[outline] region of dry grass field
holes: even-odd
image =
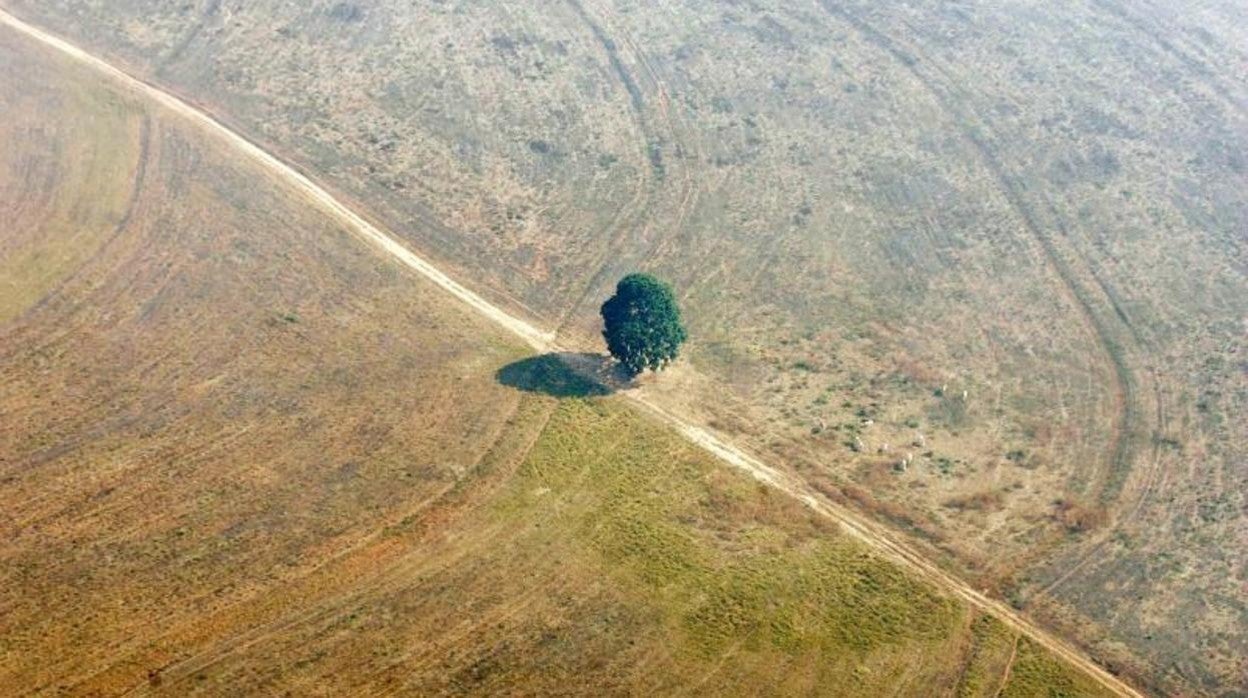
[[[1248,10],[1232,0],[1196,0],[1178,7],[1150,0],[979,3],[768,0],[717,3],[577,0],[543,3],[187,0],[3,0],[0,5],[189,98],[346,195],[466,285],[595,351],[596,307],[620,274],[640,267],[674,280],[692,326],[688,363],[640,389],[800,474],[826,494],[888,520],[948,566],[1081,643],[1110,667],[1158,694],[1238,695],[1248,675],[1248,324]],[[81,366],[42,369],[65,390],[92,392],[80,374],[120,355],[139,361],[126,376],[92,377],[118,397],[75,422],[48,403],[2,436],[66,444],[64,458],[88,458],[53,429],[117,419],[183,421],[214,463],[249,452],[201,425],[206,417],[134,393],[174,368],[151,352],[184,342],[199,355],[168,378],[240,401],[257,384],[286,386],[264,397],[297,412],[323,404],[334,434],[281,456],[290,468],[272,483],[304,497],[306,455],[373,449],[372,439],[401,438],[391,454],[438,454],[443,477],[414,476],[430,497],[478,459],[505,419],[491,374],[513,349],[478,355],[486,331],[464,319],[425,319],[440,303],[394,290],[410,280],[378,271],[349,240],[332,250],[293,204],[214,192],[225,204],[164,192],[139,197],[132,183],[152,170],[159,145],[159,126],[101,93],[37,87],[8,89],[5,115],[87,109],[118,138],[83,138],[72,119],[6,118],[2,192],[20,222],[0,240],[0,310],[7,366],[35,366],[28,332],[56,332],[81,350]],[[306,305],[334,289],[320,270],[279,270],[292,285],[281,299],[273,283],[239,271],[257,310],[240,320],[228,272],[204,266],[261,254],[249,236],[239,250],[211,237],[196,270],[222,303],[169,318],[158,343],[126,328],[109,356],[69,329],[88,325],[99,342],[116,318],[30,321],[38,313],[117,313],[120,295],[89,303],[58,300],[105,287],[76,270],[139,212],[164,237],[197,220],[190,203],[237,230],[285,230],[317,240],[318,265],[355,264],[341,289],[390,295],[349,311],[325,309],[335,328],[319,337],[356,362],[307,396],[308,371],[289,368],[312,324]],[[215,415],[217,429],[240,429],[247,411],[232,402]],[[126,284],[130,308],[150,302],[152,279]],[[462,327],[441,350],[430,348],[427,327]],[[401,425],[388,422],[441,401],[437,417]],[[229,360],[265,373],[254,381],[212,363]],[[171,280],[189,272],[175,260],[149,260]],[[172,164],[154,187],[198,167]],[[374,497],[413,498],[390,491],[380,470]],[[172,305],[199,306],[203,290],[187,291]],[[330,361],[311,337],[306,361]],[[52,389],[21,383],[22,401]],[[463,372],[466,386],[428,378]],[[135,250],[154,256],[159,248],[129,237]],[[1019,679],[1047,675],[1031,660]]]
[[[7,293],[0,347],[0,685],[6,695],[628,694],[780,694],[948,696],[1103,695],[1099,685],[1008,628],[904,573],[790,498],[741,476],[613,396],[576,397],[597,390],[555,362],[531,358],[499,331],[349,235],[255,165],[182,121],[102,82],[95,75],[4,27],[0,36],[0,135],[0,207],[7,211],[0,257]]]

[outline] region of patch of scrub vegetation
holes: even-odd
[[[955,636],[962,609],[840,534],[797,504],[745,478],[728,473],[709,458],[648,421],[608,402],[575,400],[562,403],[520,471],[515,495],[502,502],[503,511],[515,514],[540,503],[555,528],[569,531],[616,576],[658,605],[660,614],[694,657],[712,657],[732,647],[800,656],[818,653],[855,664],[874,652],[913,651],[916,644],[941,646]]]
[[[1076,672],[1034,643],[1026,639],[1020,639],[1008,681],[1001,692],[1002,698],[1034,698],[1039,697],[1060,698],[1080,696],[1105,696],[1112,695],[1088,677]]]
[[[820,542],[782,553],[748,555],[744,560],[695,567],[689,585],[714,582],[706,602],[686,616],[686,626],[703,647],[717,650],[743,638],[749,643],[768,642],[787,651],[818,649],[827,652],[843,650],[865,653],[884,646],[912,641],[939,641],[947,638],[956,613],[955,605],[904,577],[898,569],[866,554],[843,538],[833,543]]]
[[[1008,670],[1016,640],[1016,634],[999,621],[990,616],[978,615],[971,624],[972,646],[966,667],[958,685],[957,694],[960,698],[995,697],[1000,689],[1004,672]]]

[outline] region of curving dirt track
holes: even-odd
[[[206,113],[170,93],[134,77],[71,44],[0,10],[0,21],[86,65],[138,95],[155,102],[213,134],[257,162],[296,193],[335,217],[365,242],[423,276],[477,312],[521,338],[535,350],[546,352],[564,350],[554,332],[543,330],[499,308],[429,263],[347,206],[315,182]],[[987,597],[923,557],[879,525],[824,498],[800,480],[757,459],[711,431],[669,411],[643,395],[628,392],[627,396],[636,404],[679,431],[682,435],[724,462],[747,473],[759,481],[793,496],[818,513],[838,522],[849,533],[888,559],[901,565],[950,594],[996,616],[999,620],[1096,678],[1104,686],[1118,695],[1137,696],[1141,694],[1096,664],[1074,647],[1041,629],[999,601]]]
[[[1090,562],[1121,527],[1135,518],[1154,490],[1162,469],[1158,454],[1157,435],[1165,432],[1164,405],[1155,369],[1143,376],[1129,364],[1122,346],[1125,339],[1133,353],[1139,353],[1145,342],[1113,292],[1095,268],[1082,270],[1114,312],[1119,327],[1112,327],[1095,311],[1094,301],[1057,244],[1069,234],[1059,222],[1056,236],[1047,231],[1016,178],[1009,174],[984,138],[998,138],[977,114],[969,114],[958,106],[956,80],[946,75],[932,76],[917,67],[930,61],[913,61],[891,39],[868,22],[839,5],[823,0],[820,4],[827,13],[852,28],[908,72],[955,123],[964,124],[958,132],[971,147],[1029,235],[1036,240],[1056,278],[1060,291],[1080,313],[1081,322],[1095,339],[1106,364],[1112,367],[1114,415],[1112,437],[1105,451],[1100,500],[1125,512],[1116,515],[1113,524],[1098,532],[1078,558],[1036,593],[1049,596]],[[1136,459],[1132,435],[1153,434],[1153,445],[1136,501],[1119,503],[1120,493]],[[1152,390],[1138,390],[1142,378]]]

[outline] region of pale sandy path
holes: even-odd
[[[495,305],[459,283],[339,201],[321,186],[203,111],[172,94],[123,71],[68,42],[27,23],[0,8],[0,22],[80,62],[115,81],[124,88],[183,117],[257,162],[280,180],[342,222],[365,241],[431,281],[462,302],[525,341],[538,352],[570,351],[559,344],[555,333],[541,329]],[[1005,604],[985,596],[906,545],[887,528],[816,493],[798,477],[768,465],[705,428],[671,412],[647,396],[627,391],[624,396],[721,460],[764,483],[802,501],[813,510],[838,522],[844,530],[886,558],[900,565],[947,592],[997,617],[1000,621],[1095,677],[1108,689],[1122,696],[1143,695],[1106,671],[1079,650],[1043,630]]]

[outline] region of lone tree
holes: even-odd
[[[618,283],[615,295],[606,301],[601,309],[605,327],[603,334],[610,352],[632,376],[646,369],[659,371],[676,358],[681,344],[686,340],[686,333],[670,286],[650,275],[637,273],[626,276]]]

